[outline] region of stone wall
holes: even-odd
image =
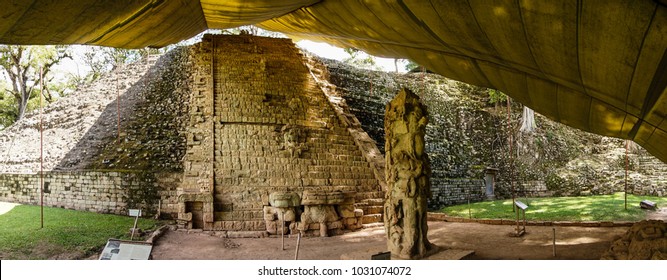
[[[537,180],[538,181],[526,181],[517,183],[516,193],[517,197],[552,197],[554,192],[549,190],[545,182]]]
[[[129,116],[136,115],[133,111],[139,93],[143,91],[143,75],[157,62],[153,58],[126,65],[122,65],[89,84],[83,85],[74,92],[44,107],[43,112],[43,142],[44,170],[90,169],[89,165],[98,159],[102,147],[109,142],[114,142],[118,137],[118,103],[120,100],[121,118],[123,131]],[[0,132],[0,173],[40,172],[40,123],[39,110],[34,110],[16,123]]]
[[[108,138],[97,139],[95,133],[89,133],[78,145],[74,150],[92,150],[89,146],[100,146],[100,151],[90,155],[92,163],[87,165],[79,164],[72,166],[60,165],[58,169],[73,170],[97,170],[112,169],[153,171],[162,173],[167,172],[179,172],[183,170],[182,161],[185,151],[185,131],[187,126],[189,89],[192,82],[190,78],[192,65],[187,47],[179,47],[161,56],[140,80],[139,80],[120,97],[122,106],[120,130],[120,143],[115,132]],[[106,126],[102,123],[115,114],[116,104],[111,103],[112,114],[103,114],[97,124],[90,131],[99,131],[110,128],[114,132],[116,123],[112,122],[111,127]],[[71,159],[76,160],[77,154],[73,153]],[[155,59],[151,57],[149,62]]]
[[[366,131],[384,154],[383,110],[392,96],[402,87],[407,87],[419,95],[427,106],[431,115],[427,129],[426,142],[432,168],[432,189],[434,196],[429,205],[431,209],[466,201],[449,189],[458,187],[449,180],[469,180],[476,181],[484,178],[484,171],[487,167],[498,168],[494,195],[499,199],[512,197],[510,180],[514,181],[515,196],[519,197],[566,196],[605,194],[623,191],[625,182],[624,177],[625,161],[623,140],[586,133],[552,121],[536,114],[537,131],[525,134],[518,132],[523,106],[512,101],[508,128],[508,115],[505,101],[491,105],[488,90],[447,79],[439,75],[419,72],[402,74],[363,70],[334,60],[320,59],[330,73],[328,79],[336,88]],[[638,146],[630,150],[629,192],[640,195],[667,196],[667,164],[661,162]],[[512,147],[513,160],[509,156],[507,139],[510,130],[515,140]],[[486,199],[484,195],[474,196],[472,201]]]
[[[473,202],[484,200],[486,198],[485,193],[485,183],[483,179],[458,179],[436,178],[432,178],[431,183],[432,197],[429,202],[429,208],[435,210],[445,206],[461,204],[467,203],[468,201]]]
[[[429,202],[429,208],[434,209],[447,205],[459,204],[467,201],[467,194],[462,189],[471,189],[470,199],[474,202],[485,199],[484,190],[484,169],[489,166],[493,153],[491,147],[500,143],[492,143],[494,139],[500,138],[493,117],[479,107],[479,103],[470,92],[480,89],[428,73],[415,73],[401,74],[362,70],[333,60],[319,59],[326,65],[330,75],[329,79],[337,88],[355,116],[360,120],[361,126],[377,144],[380,151],[384,154],[384,108],[400,87],[407,87],[419,95],[429,110],[429,123],[426,129],[426,150],[429,155],[433,170],[431,181],[433,197]]]
[[[136,172],[106,172],[84,171],[72,171],[68,172],[44,172],[44,206],[111,214],[126,215],[128,209],[142,209],[147,217],[155,215],[161,210],[168,212],[173,211],[175,198],[175,191],[180,179],[180,174],[163,173],[156,176],[148,173]],[[1,173],[0,178],[0,201],[37,205],[40,205],[40,174],[17,174]]]
[[[308,193],[306,204],[296,205],[288,229],[293,230],[300,219],[294,216],[301,214],[314,223],[301,225],[306,230],[325,228],[329,230],[355,229],[363,224],[381,221],[383,191],[377,152],[371,157],[367,156],[373,145],[371,140],[362,138],[360,128],[350,132],[350,118],[343,117],[339,107],[333,107],[307,66],[302,55],[290,40],[241,36],[205,36],[200,44],[178,48],[159,59],[154,68],[155,59],[140,62],[115,71],[81,92],[62,99],[48,109],[46,136],[67,142],[63,152],[53,157],[54,147],[45,144],[46,170],[54,168],[62,172],[47,171],[47,205],[106,213],[125,214],[126,208],[135,205],[143,207],[149,213],[175,219],[183,226],[220,230],[275,232],[278,209],[270,209],[269,195],[294,193],[303,198]],[[4,174],[8,182],[0,194],[4,200],[34,204],[38,185],[35,175]],[[6,160],[0,170],[32,172],[39,158],[32,153],[23,161],[32,165],[26,169]],[[25,131],[34,140],[35,116],[5,131]],[[11,150],[15,143],[32,142],[24,138],[0,134],[0,147]],[[82,108],[95,114],[70,114],[69,110]],[[317,222],[323,208],[328,209],[325,223]],[[120,106],[120,135],[117,126],[117,106]],[[120,104],[116,104],[116,95],[120,95]]]
[[[381,185],[347,128],[339,119],[328,100],[311,75],[300,52],[290,40],[245,36],[205,36],[200,44],[193,46],[194,80],[190,102],[190,123],[187,134],[187,148],[184,160],[184,174],[182,186],[179,190],[180,209],[177,214],[184,226],[196,226],[198,213],[184,209],[195,203],[202,203],[203,228],[216,230],[275,231],[275,220],[266,218],[275,211],[265,209],[269,204],[269,195],[276,193],[294,193],[302,198],[305,191],[319,193],[353,193],[352,201],[361,202],[365,199],[377,199],[383,196]],[[332,229],[340,228],[341,221],[334,221]],[[350,225],[358,222],[346,221]],[[297,209],[297,215],[304,209]]]
[[[182,170],[182,159],[185,152],[185,128],[188,109],[186,97],[189,93],[191,65],[187,47],[179,47],[161,56],[151,56],[130,64],[120,65],[112,71],[104,74],[94,82],[82,85],[74,92],[55,101],[44,108],[44,125],[43,138],[44,170],[72,171],[77,170],[139,170],[161,172],[178,172]],[[40,146],[39,115],[33,112],[0,133],[0,173],[40,172]]]

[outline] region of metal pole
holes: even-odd
[[[133,240],[133,237],[136,231],[137,224],[139,215],[138,214],[135,218],[134,227],[133,225],[131,236],[131,240]]]
[[[470,200],[470,193],[468,189],[467,191],[467,199],[468,209],[469,215],[469,219],[472,219],[471,213]]]
[[[520,230],[520,215],[518,209],[515,204],[514,208],[516,213],[516,233],[518,237]]]
[[[297,237],[297,242],[295,256],[295,260],[299,259],[298,258],[298,256],[300,245],[301,232],[299,230]]]
[[[421,77],[422,83],[422,96],[420,97],[424,97],[425,95],[425,68],[424,66],[420,67],[422,68],[422,73]]]
[[[119,89],[119,83],[118,79],[119,71],[118,66],[119,68],[118,58],[116,58],[116,81],[117,101],[117,140],[120,145],[120,105],[119,100],[120,96]]]
[[[40,67],[40,212],[41,228],[45,227],[44,226],[44,213],[43,209],[44,205],[44,187],[43,166],[43,110],[43,106],[42,102],[43,96],[43,69],[44,68]]]
[[[373,94],[373,81],[371,77],[370,79],[370,96],[374,95]],[[369,73],[369,78],[370,76],[370,71]]]
[[[556,257],[556,229],[554,228],[552,228],[553,232],[553,257]]]
[[[281,209],[282,218],[280,219],[281,225],[281,246],[282,250],[285,250],[284,243],[284,210]]]
[[[627,186],[628,176],[629,161],[628,156],[628,146],[629,142],[630,141],[626,140],[625,151],[625,177],[624,182],[625,180],[624,193],[624,198],[625,210],[627,210],[627,196],[628,184]]]
[[[510,172],[509,177],[511,186],[512,198],[513,211],[517,211],[515,202],[516,198],[514,186],[513,175],[513,163],[512,143],[513,139],[512,138],[510,120],[511,122],[511,109],[509,96],[507,96],[507,125],[508,139],[510,167],[509,166]]]

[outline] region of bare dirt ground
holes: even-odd
[[[14,208],[16,206],[20,204],[5,202],[0,202],[0,215],[1,215],[8,212]]]
[[[429,222],[429,240],[440,247],[445,248],[474,250],[476,252],[469,259],[513,260],[528,259],[544,260],[553,259],[570,259],[574,260],[597,259],[610,247],[611,242],[627,231],[628,227],[528,227],[525,235],[521,237],[511,237],[507,235],[514,230],[514,226],[467,223]],[[169,231],[156,242],[152,252],[152,259],[191,260],[264,260],[294,260],[297,239],[293,236],[285,238],[285,250],[281,250],[281,238],[223,238],[202,233],[190,233],[182,231]],[[301,239],[299,255],[299,259],[324,260],[355,259],[368,260],[373,255],[387,250],[383,227],[366,229],[340,236],[328,237],[310,237]],[[556,230],[556,257],[553,257],[553,228]]]

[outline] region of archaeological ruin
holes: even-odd
[[[172,211],[186,227],[221,230],[266,231],[275,235],[278,223],[288,223],[288,228],[294,229],[299,215],[304,230],[321,230],[321,235],[326,235],[326,230],[359,229],[363,223],[381,222],[381,215],[355,206],[382,198],[384,191],[367,158],[357,145],[358,140],[353,137],[304,63],[300,53],[289,40],[241,36],[237,37],[223,36],[219,37],[205,37],[195,50],[196,65],[193,75],[193,95],[190,99],[190,116],[185,157],[183,182],[177,193],[165,206],[177,204]]]
[[[665,0],[611,1],[428,1],[334,1],[328,0],[252,1],[123,1],[87,1],[76,6],[66,1],[15,1],[1,4],[0,44],[34,45],[81,44],[122,48],[167,47],[167,52],[118,67],[45,107],[43,113],[32,112],[0,132],[0,201],[120,215],[126,215],[129,209],[141,209],[146,217],[165,220],[176,230],[230,237],[270,237],[299,234],[309,237],[344,236],[366,228],[384,230],[387,250],[393,259],[423,259],[441,249],[428,239],[428,219],[507,225],[514,221],[478,219],[447,216],[433,212],[447,206],[502,199],[607,195],[618,193],[667,197],[667,35],[667,5]],[[591,221],[586,227],[628,226],[628,232],[613,242],[602,259],[665,259],[667,230],[663,221]],[[345,49],[352,57],[359,49],[373,55],[395,58],[396,73],[363,69],[298,49],[294,40],[326,42]],[[252,34],[262,29],[283,34],[288,38],[260,37],[243,32],[239,35],[210,34],[249,25]],[[524,110],[534,111],[539,130],[520,129]],[[418,66],[408,73],[398,73],[398,59],[406,59]],[[532,225],[560,225],[577,222],[531,221]]]
[[[435,246],[428,241],[427,208],[427,200],[431,197],[430,168],[430,162],[425,150],[425,132],[428,121],[428,115],[426,107],[420,102],[419,97],[407,89],[402,89],[388,105],[385,112],[386,154],[386,177],[388,189],[385,204],[385,229],[387,237],[387,243],[393,259],[420,259],[426,256]]]
[[[159,119],[161,112],[139,106],[127,106],[131,110],[142,109],[138,114],[127,113],[126,118],[137,118],[124,123],[120,145],[114,138],[114,117],[97,124],[84,124],[54,113],[47,135],[67,123],[112,132],[77,136],[82,141],[67,154],[55,143],[44,146],[47,153],[59,153],[47,158],[45,205],[105,213],[123,214],[128,208],[141,207],[153,215],[176,220],[182,228],[247,232],[251,236],[274,234],[284,226],[285,231],[296,232],[298,220],[301,231],[324,236],[360,228],[365,224],[381,224],[385,188],[382,157],[369,136],[359,129],[359,123],[342,102],[330,101],[339,98],[306,66],[306,60],[290,40],[248,36],[207,36],[199,43],[159,61],[164,68],[152,81],[148,76],[138,82],[139,75],[121,77],[129,98],[146,99],[143,103],[158,102],[166,114]],[[34,184],[38,179],[35,159],[24,153],[10,153],[13,140],[2,142],[7,155],[0,190],[4,200],[35,204],[39,196]],[[141,62],[126,71],[147,71],[152,64]],[[156,93],[173,90],[168,100],[157,100]],[[9,174],[5,172],[32,170],[33,174]],[[178,65],[192,70],[175,73]],[[109,99],[109,107],[116,105]]]
[[[23,116],[32,95],[39,95],[34,77],[32,89],[10,97],[19,100],[15,124],[0,129],[0,202],[28,204],[126,216],[130,209],[142,209],[145,218],[161,219],[175,232],[222,237],[272,237],[288,235],[362,240],[356,233],[381,232],[386,251],[372,256],[396,259],[423,259],[448,251],[437,245],[454,233],[440,227],[429,237],[429,221],[476,223],[499,227],[513,224],[515,220],[473,218],[470,203],[511,199],[518,231],[520,203],[538,197],[589,197],[622,193],[663,198],[667,192],[667,0],[552,1],[459,1],[205,0],[181,1],[120,0],[114,1],[6,1],[0,4],[0,44],[8,46],[81,44],[125,49],[164,48],[169,51],[118,67],[43,108]],[[464,238],[491,239],[490,245],[523,257],[517,248],[543,248],[552,235],[553,255],[536,254],[532,257],[556,259],[556,226],[561,248],[609,247],[605,253],[591,258],[626,260],[667,258],[667,227],[663,220],[615,221],[529,221],[529,226],[543,226],[513,242],[487,228]],[[362,69],[300,50],[292,40],[311,40],[343,47],[353,60],[359,51],[394,59],[395,73]],[[468,218],[435,213],[444,206],[468,204]],[[650,201],[643,201],[645,217],[666,220],[667,213]],[[562,228],[568,226],[596,227],[585,238]],[[407,73],[398,73],[399,58],[417,67]],[[264,30],[278,33],[287,38],[255,37]],[[236,35],[213,35],[244,26],[249,27]],[[579,218],[589,209],[569,204]]]
[[[417,92],[425,104],[439,111],[429,111],[431,120],[425,128],[423,148],[430,156],[429,182],[421,185],[432,196],[419,199],[430,209],[486,199],[487,181],[495,181],[492,190],[497,198],[509,197],[508,168],[502,144],[487,141],[489,134],[499,140],[506,137],[498,127],[503,118],[478,107],[477,101],[457,97],[483,90],[427,73],[395,74],[360,70],[335,61],[315,57],[296,48],[290,40],[251,36],[206,36],[201,42],[189,47],[180,47],[159,58],[152,57],[111,73],[72,97],[61,100],[46,108],[44,205],[102,213],[124,214],[129,208],[141,208],[151,216],[177,221],[180,228],[235,232],[236,236],[257,237],[301,232],[317,236],[335,235],[365,227],[380,226],[396,217],[383,218],[386,209],[385,195],[393,189],[385,180],[385,141],[384,106],[405,86],[407,92]],[[0,146],[4,154],[0,176],[0,197],[5,201],[32,204],[39,203],[39,150],[35,114],[0,134]],[[606,194],[618,191],[620,166],[608,166],[596,171],[596,178],[609,177],[608,187],[568,184],[569,179],[556,172],[519,180],[517,191],[521,196],[549,196],[573,191]],[[632,156],[636,164],[630,184],[633,193],[663,195],[667,181],[660,179],[667,166],[639,152]],[[602,152],[599,161],[616,160],[617,149]],[[569,170],[570,167],[546,164],[539,170]],[[486,168],[501,168],[497,178],[484,180],[489,176]],[[549,157],[552,151],[526,147],[541,157]],[[557,140],[550,143],[555,150],[572,149]],[[561,129],[559,125],[544,118],[543,125]],[[460,131],[461,126],[479,129],[479,133]],[[551,183],[552,178],[560,178],[557,188]],[[444,131],[449,141],[438,141]],[[443,90],[451,97],[438,98]],[[121,130],[117,130],[118,113]]]

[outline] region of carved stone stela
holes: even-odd
[[[425,128],[428,121],[426,108],[420,101],[419,97],[407,89],[402,89],[392,101],[387,105],[385,113],[385,123],[386,176],[388,188],[384,205],[385,211],[384,223],[388,240],[387,243],[392,259],[420,259],[432,252],[436,247],[427,240],[427,200],[430,196],[430,165],[428,156],[425,152]]]

